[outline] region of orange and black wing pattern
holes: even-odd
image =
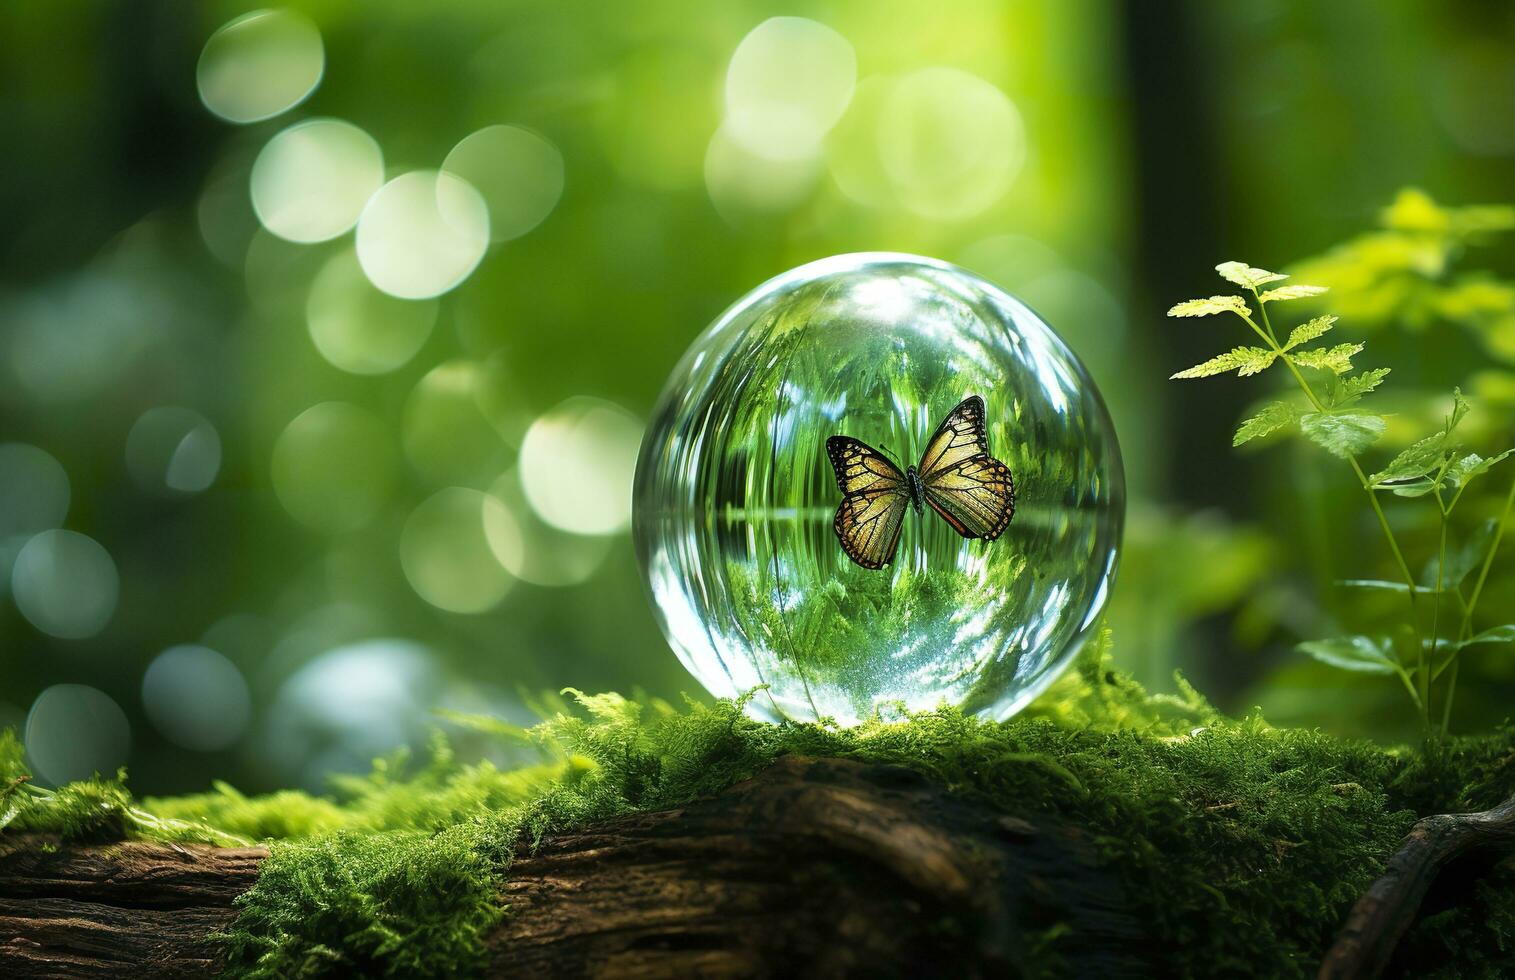
[[[891,562],[897,547],[910,498],[906,476],[888,459],[868,445],[850,437],[833,435],[826,442],[827,452],[843,496],[834,519],[834,530],[844,551],[853,562],[866,569],[879,569]]]
[[[963,399],[947,416],[927,444],[919,469],[925,501],[963,537],[995,540],[1006,530],[1014,514],[1015,486],[1009,467],[989,454],[985,425],[985,409],[983,399],[976,395]]]

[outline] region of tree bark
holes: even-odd
[[[1318,980],[1371,980],[1384,974],[1403,935],[1413,921],[1427,892],[1443,869],[1456,858],[1482,847],[1507,852],[1515,847],[1515,797],[1492,810],[1463,814],[1441,814],[1423,818],[1415,824],[1380,876],[1356,903],[1318,972]]]
[[[1055,956],[1072,975],[1137,976],[1148,972],[1138,953],[1141,937],[1115,880],[1096,867],[1091,846],[1073,827],[1011,818],[949,792],[905,768],[790,757],[712,798],[674,809],[621,817],[522,848],[502,890],[509,913],[488,942],[487,975],[648,977],[1016,975]],[[13,838],[0,855],[0,974],[9,977],[187,977],[216,972],[214,933],[232,922],[234,898],[252,885],[265,850],[129,843],[49,849],[44,838]]]

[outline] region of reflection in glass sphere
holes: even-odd
[[[114,776],[117,769],[126,763],[130,747],[130,726],[120,707],[110,696],[95,688],[78,684],[58,684],[47,688],[38,695],[27,716],[24,740],[30,763],[37,775],[53,786],[97,775]]]
[[[331,532],[353,531],[371,521],[389,497],[396,475],[397,455],[391,436],[382,421],[364,409],[344,402],[327,402],[311,407],[291,421],[276,441],[271,459],[271,476],[276,495],[293,518],[310,527]]]
[[[324,51],[319,31],[307,18],[290,10],[258,10],[238,17],[219,28],[206,43],[197,66],[197,83],[202,102],[215,114],[233,123],[250,123],[275,116],[302,102],[318,85],[324,70]]]
[[[104,548],[88,536],[68,530],[56,529],[37,534],[24,545],[15,560],[12,570],[12,590],[18,609],[32,625],[48,635],[66,639],[80,639],[94,636],[104,628],[115,611],[119,592],[119,579],[115,564]]]
[[[148,491],[186,494],[202,492],[213,483],[221,465],[222,453],[220,439],[214,426],[202,416],[190,409],[174,406],[161,406],[149,410],[140,416],[129,432],[126,443],[126,460],[128,469],[139,486]]]
[[[519,237],[539,225],[557,204],[564,187],[564,162],[561,154],[551,142],[531,131],[516,126],[497,125],[478,130],[457,144],[444,160],[442,171],[459,176],[479,191],[488,207],[490,239],[497,242]]]
[[[834,257],[788,272],[744,297],[695,342],[669,380],[637,464],[634,531],[638,556],[665,634],[686,667],[716,696],[733,696],[767,684],[750,706],[760,716],[856,722],[897,705],[925,710],[946,702],[996,719],[1011,716],[1053,681],[1096,627],[1114,573],[1124,510],[1123,472],[1112,426],[1097,392],[1080,363],[1049,326],[1018,300],[963,269],[912,256],[869,254]],[[825,445],[837,433],[864,441],[905,466],[918,462],[938,425],[970,394],[983,398],[988,450],[1014,474],[1015,516],[997,541],[969,540],[928,506],[918,515],[906,501],[897,550],[882,570],[865,569],[844,554],[832,523],[842,498]]]
[[[251,711],[250,697],[246,683],[237,668],[224,656],[203,646],[183,645],[166,650],[154,659],[144,674],[141,691],[145,711],[155,727],[170,741],[182,747],[199,751],[214,751],[228,747],[241,736],[247,725]]]
[[[258,155],[251,170],[250,183],[253,208],[264,227],[277,236],[297,243],[313,243],[335,238],[355,226],[366,203],[380,187],[384,175],[382,155],[377,143],[364,131],[342,119],[317,119],[294,124],[273,137]]]

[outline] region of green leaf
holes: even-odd
[[[1443,587],[1447,590],[1456,589],[1473,569],[1481,564],[1498,530],[1498,521],[1491,518],[1481,522],[1475,527],[1461,547],[1450,555],[1443,571]],[[1434,582],[1434,564],[1428,573]]]
[[[1291,332],[1283,348],[1286,351],[1318,338],[1330,330],[1338,318],[1332,315],[1324,315],[1310,320],[1305,323],[1295,327]]]
[[[1309,413],[1302,416],[1300,421],[1302,430],[1308,438],[1334,455],[1344,458],[1358,454],[1373,444],[1384,432],[1386,425],[1384,417],[1367,413],[1344,412],[1340,413]]]
[[[1452,487],[1460,487],[1475,478],[1489,471],[1493,466],[1515,453],[1515,449],[1508,449],[1490,458],[1485,458],[1476,453],[1468,453],[1454,461],[1446,470],[1446,478]]]
[[[1416,498],[1424,496],[1434,491],[1439,485],[1435,480],[1429,477],[1423,477],[1408,482],[1392,484],[1376,488],[1390,490],[1394,495],[1405,498]]]
[[[1515,644],[1515,624],[1497,626],[1477,634],[1460,644],[1464,647],[1484,643],[1492,643]]]
[[[1255,347],[1240,347],[1173,375],[1169,379],[1189,379],[1206,377],[1237,370],[1239,376],[1247,376],[1259,373],[1271,365],[1277,356],[1275,352]]]
[[[1392,370],[1388,368],[1375,368],[1347,377],[1341,378],[1333,399],[1332,404],[1337,407],[1344,407],[1357,401],[1364,395],[1376,389]]]
[[[1238,429],[1233,439],[1233,447],[1242,445],[1254,439],[1266,436],[1281,428],[1292,424],[1298,420],[1300,412],[1293,406],[1283,402],[1274,402],[1265,406],[1256,414],[1244,421]]]
[[[1453,399],[1453,410],[1446,423],[1444,431],[1450,434],[1467,414],[1471,407],[1470,403],[1462,394],[1459,388],[1454,387],[1452,395]]]
[[[1279,287],[1263,292],[1259,297],[1260,301],[1264,303],[1275,301],[1290,300],[1312,297],[1328,292],[1328,287],[1298,284]]]
[[[1389,653],[1389,645],[1387,640],[1358,635],[1304,642],[1297,645],[1297,649],[1324,663],[1343,669],[1362,672],[1386,674],[1395,672],[1395,663]]]
[[[1206,298],[1189,300],[1175,305],[1166,312],[1169,317],[1197,317],[1229,312],[1246,315],[1250,309],[1242,298],[1234,295],[1226,296],[1217,295]]]
[[[1332,371],[1337,374],[1346,374],[1352,370],[1351,358],[1362,351],[1364,345],[1360,343],[1348,343],[1329,348],[1317,348],[1293,353],[1288,355],[1294,363],[1301,366]]]
[[[1270,282],[1278,281],[1289,278],[1285,275],[1271,272],[1263,269],[1251,267],[1241,262],[1229,261],[1216,265],[1216,270],[1222,277],[1235,284],[1247,288],[1252,289]]]
[[[1383,484],[1398,481],[1403,481],[1423,477],[1440,468],[1446,457],[1447,433],[1441,432],[1416,442],[1397,454],[1384,469],[1374,474],[1369,478],[1375,489],[1383,488]]]

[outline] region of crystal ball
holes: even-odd
[[[1012,716],[1051,683],[1095,632],[1115,574],[1124,514],[1123,472],[1112,422],[1085,367],[1047,323],[1016,298],[975,274],[939,261],[907,255],[870,253],[830,257],[787,272],[749,292],[699,336],[673,371],[643,440],[634,485],[633,529],[639,562],[661,629],[682,663],[713,696],[734,697],[758,689],[747,710],[768,720],[831,721],[841,725],[949,704],[995,720]]]

